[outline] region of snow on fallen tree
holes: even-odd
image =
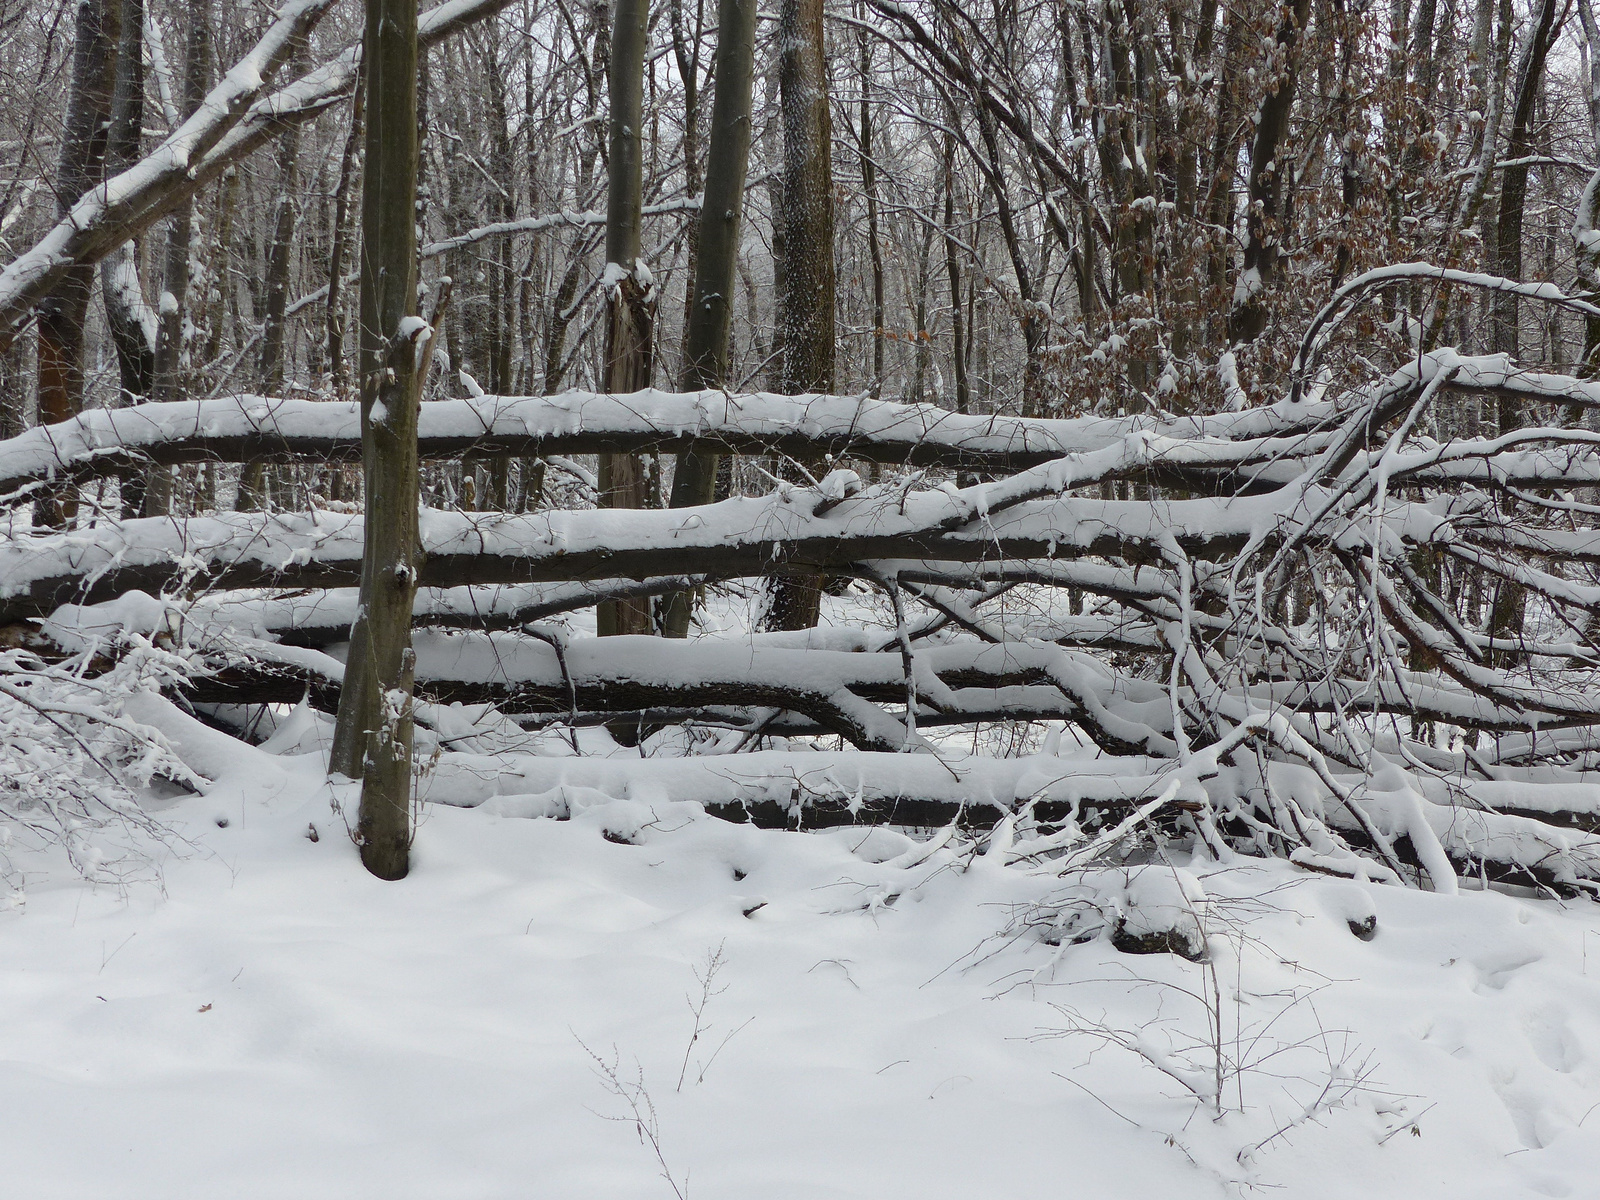
[[[1241,851],[1289,857],[1308,869],[1453,887],[1458,873],[1573,890],[1597,886],[1600,746],[1600,505],[1600,436],[1572,425],[1571,410],[1600,404],[1596,384],[1436,349],[1361,387],[1336,388],[1323,370],[1317,396],[1217,415],[1022,421],[840,397],[643,393],[449,401],[424,408],[424,452],[441,456],[689,448],[902,464],[869,485],[848,469],[694,509],[422,514],[415,671],[434,799],[554,813],[586,793],[698,800],[716,813],[781,824],[865,820],[992,825],[987,852],[1032,861],[1173,838],[1222,858]],[[359,513],[316,511],[120,521],[98,518],[61,532],[34,532],[19,519],[0,540],[0,622],[44,621],[61,654],[85,653],[88,610],[61,609],[146,592],[163,625],[133,623],[189,665],[163,692],[224,721],[246,704],[315,724],[337,698],[364,532]],[[0,473],[19,499],[37,482],[205,457],[338,460],[356,445],[350,406],[243,398],[102,414],[0,444]],[[869,592],[889,627],[688,640],[585,639],[541,622],[586,604],[788,572],[853,577],[857,613]],[[1046,752],[1016,761],[953,751],[946,727],[1043,725]],[[1481,399],[1509,399],[1530,416],[1523,428],[1476,433]],[[644,758],[596,758],[576,751],[616,745],[598,728],[631,728]],[[939,474],[952,466],[1004,476],[958,488]],[[152,696],[151,712],[182,715]]]
[[[1213,416],[1046,419],[967,414],[852,396],[645,392],[620,397],[576,391],[545,397],[483,396],[425,403],[419,418],[419,457],[433,459],[504,454],[520,457],[606,453],[706,451],[785,455],[803,462],[830,457],[918,467],[931,466],[1008,473],[1134,441],[1144,448],[1112,476],[1200,492],[1256,490],[1288,484],[1334,437],[1332,430],[1358,410],[1380,424],[1432,383],[1447,391],[1600,408],[1600,383],[1521,370],[1504,355],[1465,357],[1444,349],[1409,363],[1379,386],[1341,402],[1275,406]],[[0,444],[0,504],[27,501],[39,485],[188,462],[360,461],[359,411],[355,402],[242,395],[87,412],[59,425],[39,426]],[[1575,486],[1600,480],[1595,454],[1600,438],[1588,431],[1533,428],[1492,440],[1466,440],[1414,451],[1437,456],[1429,483],[1507,482],[1533,486]]]
[[[672,393],[653,389],[624,396],[571,392],[545,397],[477,397],[424,403],[419,416],[419,453],[423,459],[495,454],[526,456],[653,451],[678,453],[693,447],[744,454],[781,454],[807,461],[829,455],[884,463],[1011,472],[1140,437],[1151,449],[1140,470],[1182,480],[1191,466],[1195,484],[1226,469],[1239,470],[1321,447],[1281,441],[1329,416],[1324,409],[1273,422],[1259,412],[1218,418],[1158,422],[1144,418],[1037,419],[970,415],[855,396],[781,396],[772,394]],[[361,457],[359,411],[354,401],[285,399],[245,395],[85,412],[69,421],[35,428],[0,444],[0,499],[28,500],[30,484],[124,473],[155,463],[320,460],[352,463]],[[1216,437],[1240,443],[1228,457],[1207,442]]]

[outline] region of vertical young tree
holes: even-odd
[[[686,336],[683,391],[723,387],[727,376],[730,333],[742,227],[743,198],[749,155],[757,0],[720,0],[711,137],[699,226],[698,247]],[[674,508],[711,503],[714,498],[718,463],[716,454],[690,452],[678,456],[671,499]],[[663,631],[670,637],[686,637],[692,600],[689,593],[676,593],[667,604]]]
[[[118,363],[122,404],[149,399],[154,366],[156,320],[143,295],[135,243],[128,240],[101,261],[102,297]],[[144,0],[120,0],[120,34],[105,162],[107,174],[118,174],[139,159],[145,110],[144,34]],[[125,507],[132,516],[142,511],[142,496],[125,497]]]
[[[160,323],[155,362],[154,398],[165,401],[181,399],[183,392],[184,334],[190,276],[190,259],[193,224],[193,199],[184,201],[173,214],[167,236],[163,290],[158,304]],[[211,37],[210,0],[191,0],[188,9],[188,23],[181,116],[188,118],[202,103],[209,84]]]
[[[630,393],[649,386],[653,354],[655,299],[650,281],[641,275],[643,66],[648,45],[648,0],[617,0],[610,58],[609,96],[610,102],[606,242],[607,328],[603,388],[610,393]],[[599,456],[600,504],[613,508],[643,508],[647,499],[647,478],[639,455],[607,454]],[[599,605],[596,624],[600,635],[651,633],[649,600],[615,600]]]
[[[417,421],[421,390],[432,345],[432,329],[417,316],[416,182],[418,165],[417,106],[417,0],[367,0],[365,42],[367,101],[362,213],[359,374],[366,512],[360,598],[341,695],[330,771],[363,779],[356,835],[365,867],[381,879],[400,879],[408,872],[410,839],[413,651],[411,647],[411,617],[419,566]]]
[[[832,143],[822,0],[782,0],[779,11],[779,72],[783,135],[783,259],[778,298],[778,322],[782,345],[780,391],[790,395],[833,392],[835,385],[835,304],[834,215],[831,158]],[[814,627],[819,615],[822,575],[808,572],[775,578],[768,617],[770,626],[784,631]]]

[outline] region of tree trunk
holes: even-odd
[[[1524,160],[1532,151],[1532,130],[1535,104],[1542,88],[1546,56],[1557,33],[1555,0],[1541,0],[1536,22],[1518,69],[1512,120],[1504,158],[1512,163],[1501,171],[1501,190],[1497,217],[1495,272],[1509,279],[1521,279],[1523,269],[1522,236],[1529,167]],[[1492,350],[1516,357],[1519,352],[1519,306],[1513,293],[1495,293],[1492,304]],[[1501,434],[1518,429],[1523,423],[1521,401],[1502,399],[1498,414]]]
[[[963,318],[961,278],[955,227],[955,146],[953,137],[947,133],[944,139],[944,205],[945,261],[951,304],[952,338],[952,356],[955,384],[954,402],[956,411],[964,414],[969,411],[971,398],[969,381],[966,366],[966,332]]]
[[[265,287],[266,296],[259,367],[260,385],[265,395],[281,395],[285,383],[286,315],[299,202],[298,160],[299,156],[299,128],[294,126],[281,135],[277,149],[277,174],[271,237],[266,256]],[[297,46],[294,62],[303,62],[303,46]]]
[[[835,386],[835,297],[834,222],[831,152],[832,145],[822,0],[782,0],[779,10],[779,76],[784,143],[783,166],[783,260],[777,320],[782,341],[780,389],[784,394],[831,393]],[[784,575],[773,580],[768,622],[773,629],[794,630],[814,627],[818,621],[822,580],[821,574]]]
[[[411,831],[412,668],[411,615],[419,568],[417,426],[420,392],[432,346],[432,329],[416,318],[417,270],[415,209],[418,160],[417,113],[417,8],[415,0],[367,0],[364,48],[368,86],[360,287],[360,383],[367,513],[358,614],[352,636],[329,770],[349,776],[362,775],[362,793],[356,836],[366,868],[382,879],[400,879],[408,872]]]
[[[872,277],[873,362],[870,395],[880,399],[884,380],[886,328],[884,269],[880,237],[876,168],[873,143],[873,123],[871,105],[872,44],[865,31],[858,31],[861,57],[860,150],[863,189],[865,196],[869,255]]]
[[[154,365],[154,316],[143,296],[135,244],[130,240],[108,255],[100,264],[103,302],[119,368],[122,405],[142,401],[150,397]],[[143,36],[144,0],[120,0],[120,31],[114,89],[105,161],[108,175],[120,173],[139,159],[144,112]],[[143,495],[132,489],[123,499],[126,515],[140,515],[143,507]]]
[[[58,216],[64,217],[73,205],[102,175],[115,73],[117,31],[116,12],[107,6],[114,0],[78,0],[72,74],[56,181]],[[40,303],[38,321],[38,419],[41,424],[56,423],[76,415],[82,409],[84,380],[82,362],[86,321],[94,270],[91,264],[76,264]],[[37,504],[36,521],[49,526],[65,524],[75,512],[76,505],[63,495],[49,495]]]
[[[610,141],[606,247],[609,281],[604,390],[610,393],[629,393],[649,386],[653,356],[654,288],[641,279],[642,140],[643,76],[647,44],[648,0],[617,0],[610,58]],[[599,464],[600,505],[611,508],[646,508],[649,483],[640,457],[629,455],[602,455]],[[652,624],[648,601],[611,601],[597,607],[597,629],[600,636],[651,633]]]
[[[190,273],[190,251],[193,228],[193,200],[183,204],[173,215],[167,237],[163,292],[159,304],[160,328],[156,355],[154,395],[161,402],[184,398],[185,342],[184,329]],[[209,0],[196,0],[190,5],[182,114],[185,118],[199,107],[209,86],[211,43]]]
[[[364,70],[352,103],[351,126],[341,160],[329,257],[329,276],[326,312],[326,352],[329,389],[336,398],[344,398],[349,388],[349,371],[345,345],[346,325],[344,274],[351,228],[352,207],[350,202],[355,180],[361,168],[356,152],[363,138],[366,88]]]
[[[1284,56],[1284,68],[1261,102],[1251,155],[1248,185],[1247,239],[1242,274],[1236,289],[1228,326],[1231,342],[1251,342],[1265,329],[1268,317],[1267,294],[1285,252],[1281,244],[1281,204],[1284,178],[1289,174],[1289,165],[1278,161],[1280,150],[1288,132],[1303,33],[1310,0],[1290,0],[1275,39]]]
[[[751,133],[756,0],[720,0],[711,134],[707,173],[700,213],[698,247],[685,348],[684,392],[725,386],[742,224],[742,209]],[[678,455],[670,506],[681,509],[714,501],[719,456],[694,452]],[[689,593],[676,593],[667,603],[664,622],[666,636],[686,637],[693,599]]]

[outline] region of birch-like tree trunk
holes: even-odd
[[[281,395],[285,379],[287,344],[286,313],[299,211],[299,128],[294,126],[280,136],[277,147],[277,168],[270,241],[267,249],[265,283],[266,298],[259,365],[260,385],[265,395]],[[304,64],[304,40],[295,49],[291,62],[294,69]]]
[[[356,836],[364,865],[378,878],[399,879],[408,873],[411,824],[412,675],[411,617],[419,567],[417,425],[421,386],[431,357],[432,331],[417,315],[416,185],[418,162],[417,109],[417,8],[415,0],[367,0],[365,51],[368,89],[360,289],[360,390],[366,506],[365,535],[358,614],[353,630],[329,770],[363,780]]]
[[[349,388],[349,373],[346,349],[346,319],[344,289],[344,274],[352,221],[351,195],[361,167],[356,153],[364,134],[366,88],[363,76],[352,102],[351,126],[342,155],[336,194],[332,235],[330,249],[325,341],[329,388],[336,397],[344,398]]]

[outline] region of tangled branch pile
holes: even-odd
[[[1361,295],[1426,274],[1405,266],[1362,276],[1341,290],[1306,340],[1292,389],[1276,404],[1195,418],[1163,413],[1061,420],[970,417],[860,398],[693,395],[482,397],[424,406],[423,456],[575,453],[688,445],[833,458],[825,477],[692,509],[423,514],[424,566],[416,613],[418,719],[434,731],[428,798],[461,805],[520,795],[555,812],[574,786],[634,797],[700,800],[719,815],[801,826],[859,820],[987,828],[991,853],[1064,865],[1154,839],[1183,839],[1214,854],[1282,854],[1311,869],[1454,888],[1459,874],[1573,890],[1600,884],[1598,612],[1600,436],[1573,418],[1600,407],[1600,384],[1520,370],[1509,358],[1435,350],[1362,387],[1338,387],[1319,361],[1327,338]],[[52,813],[123,800],[94,780],[170,769],[171,763],[83,737],[80,716],[113,741],[134,731],[99,701],[35,703],[35,680],[99,695],[134,671],[219,723],[256,704],[336,708],[362,546],[360,512],[234,513],[124,520],[84,509],[74,529],[36,532],[18,509],[37,483],[128,473],[149,462],[350,453],[357,441],[347,406],[245,398],[98,411],[0,443],[13,518],[0,545],[0,616],[47,648],[6,657],[7,720],[58,757],[25,765],[24,739],[7,742],[15,771]],[[672,639],[577,637],[551,619],[606,598],[666,594],[743,578],[820,572],[853,579],[894,615],[889,627]],[[1017,758],[955,752],[946,729],[1037,722],[1044,750]],[[1592,310],[1547,288],[1433,270],[1433,277]],[[610,758],[568,731],[601,725],[649,750]],[[119,663],[85,654],[83,638],[98,626],[126,625]],[[1480,434],[1484,402],[1519,406],[1519,428]],[[846,464],[901,460],[870,483]],[[135,589],[165,593],[165,605],[116,601]],[[156,628],[178,653],[153,650]]]

